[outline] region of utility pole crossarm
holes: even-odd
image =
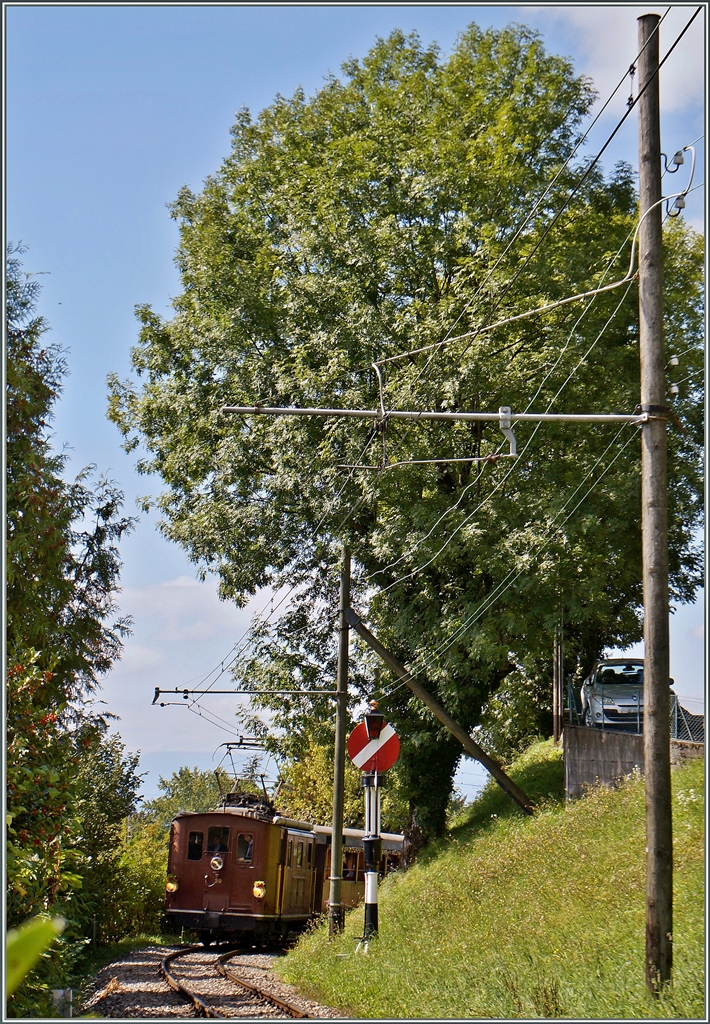
[[[625,414],[607,413],[562,413],[558,414],[544,413],[480,412],[465,412],[386,410],[384,415],[381,410],[356,409],[238,406],[224,405],[220,411],[224,415],[265,416],[301,416],[353,418],[377,420],[408,420],[478,421],[499,422],[507,419],[516,422],[583,422],[643,424],[649,420],[649,412]]]
[[[505,792],[528,814],[532,814],[534,806],[532,801],[505,772],[499,762],[490,756],[473,740],[469,734],[445,709],[396,657],[390,653],[362,623],[358,615],[352,608],[348,608],[345,614],[346,621],[358,634],[382,659],[410,689],[434,714],[437,718],[459,741],[469,755],[480,762],[489,772]]]

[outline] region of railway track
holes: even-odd
[[[268,965],[243,962],[247,959],[242,951],[230,951],[221,955],[211,954],[201,946],[190,946],[166,955],[160,963],[160,971],[168,984],[183,997],[191,1002],[198,1016],[214,1018],[249,1017],[314,1019],[311,1015],[236,972],[240,969],[250,974],[269,969]],[[239,964],[232,963],[237,956],[244,957]]]

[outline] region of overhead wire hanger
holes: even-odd
[[[377,425],[382,431],[382,463],[379,465],[350,464],[339,464],[336,468],[351,470],[357,469],[373,471],[381,473],[387,470],[413,465],[445,465],[451,463],[465,463],[494,462],[501,458],[517,458],[517,450],[516,439],[512,429],[511,408],[506,406],[499,407],[499,427],[509,442],[511,450],[507,453],[491,453],[490,455],[473,457],[457,457],[411,460],[401,460],[391,463],[387,463],[386,436],[387,422],[388,418],[384,403],[383,381],[380,367],[377,362],[372,362],[372,367],[377,375],[379,391],[379,411],[377,419]]]

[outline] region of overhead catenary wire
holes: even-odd
[[[629,71],[625,71],[618,83],[562,166],[553,177],[537,201],[521,223],[510,241],[474,294],[448,330],[446,336],[439,344],[439,347],[451,340],[451,333],[479,295],[514,243],[535,214],[557,180],[586,140],[595,125],[627,78]],[[539,247],[539,245],[525,259],[517,274],[503,289],[493,309],[498,309],[506,293]],[[651,35],[633,61],[629,70],[633,72],[640,57],[652,39]],[[431,363],[431,356],[408,389],[411,391]],[[587,172],[569,196],[565,206],[569,204],[575,193],[587,176]],[[671,10],[670,5],[663,15],[654,31],[658,31],[662,22]],[[543,236],[543,241],[558,218],[556,217]],[[595,158],[592,167],[597,162],[609,141]],[[563,213],[564,207],[559,213]]]
[[[466,486],[457,500],[442,513],[426,535],[418,540],[412,548],[388,565],[368,575],[365,580],[370,580],[394,567],[426,541],[445,517],[459,506],[469,489],[477,484],[485,468]],[[590,346],[581,357],[551,400],[546,411],[550,410],[564,389],[587,359],[623,305],[631,286],[631,281],[620,301]],[[574,324],[556,361],[546,374],[535,393],[526,406],[528,410],[557,366],[568,347],[578,326],[589,311],[596,298],[593,297]],[[512,467],[462,524],[450,535],[445,544],[437,553],[436,558],[456,534],[485,504],[516,470],[520,463],[516,463]],[[615,255],[609,261],[602,277],[602,281],[620,255],[626,243],[635,232],[629,234]],[[412,576],[431,562],[414,570],[410,574],[395,581],[380,592],[383,592]],[[528,449],[538,430],[536,426],[518,458],[522,457]],[[683,148],[690,149],[698,140]],[[687,191],[692,191],[702,186],[698,185]]]
[[[635,435],[631,434],[626,442],[619,450],[585,494],[554,532],[550,533],[545,541],[531,552],[527,553],[527,564],[517,571],[513,568],[489,596],[488,594],[478,607],[460,627],[431,651],[420,654],[413,661],[410,669],[411,673],[426,672],[440,656],[484,614],[489,610],[530,566],[531,561],[545,550],[596,487],[623,452],[633,440]],[[559,517],[623,431],[623,426],[595,465],[557,513],[551,524],[547,526],[548,532]],[[373,691],[370,697],[379,698],[390,697],[406,683],[402,682],[390,687],[383,686]]]
[[[493,309],[498,308],[505,294],[518,278],[531,258],[535,255],[576,194],[588,177],[634,108],[638,101],[650,84],[650,79],[640,91],[634,101],[633,105],[629,106],[597,154],[587,166],[579,180],[561,207],[547,226],[542,235],[524,261],[507,284]],[[435,343],[379,360],[380,365],[388,362],[440,348],[454,341],[475,337],[480,331],[476,330]],[[678,35],[655,71],[653,77],[659,73],[661,68],[702,9],[698,7],[687,23]]]

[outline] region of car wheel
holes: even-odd
[[[584,718],[585,726],[589,728],[594,728],[595,724],[592,718],[591,708],[587,707]]]

